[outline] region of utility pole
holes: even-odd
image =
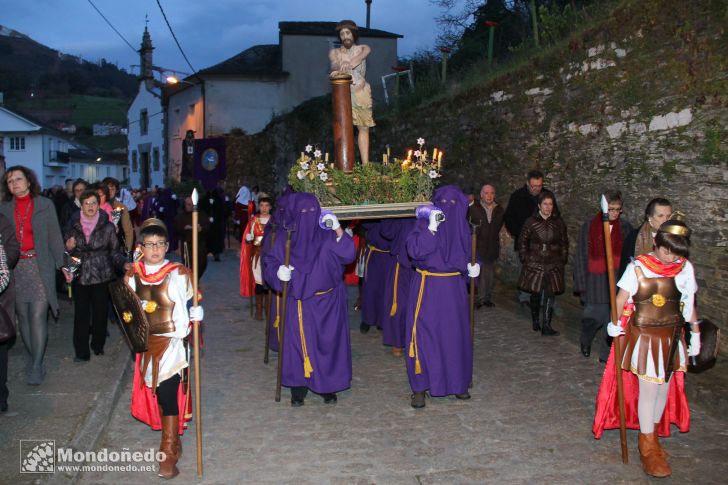
[[[370,20],[371,6],[372,0],[365,0],[366,6],[366,28],[369,29],[370,27]]]

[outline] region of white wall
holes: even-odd
[[[4,133],[3,151],[6,167],[10,167],[14,165],[22,165],[34,171],[42,189],[55,185],[64,185],[65,179],[70,177],[68,164],[59,164],[55,166],[48,165],[50,152],[52,150],[68,151],[68,144],[63,140],[49,135],[37,133]],[[10,137],[25,137],[25,150],[10,150]]]
[[[259,132],[268,124],[274,114],[280,113],[281,109],[280,104],[284,91],[283,79],[273,79],[269,81],[246,78],[228,78],[222,79],[206,79],[205,84],[207,137],[228,133],[230,129],[236,127],[241,128],[250,134]]]
[[[283,70],[290,73],[286,88],[286,98],[281,102],[283,110],[289,110],[304,101],[312,97],[328,94],[330,90],[330,83],[328,77],[330,70],[330,63],[328,57],[328,53],[338,38],[333,35],[329,37],[319,36],[293,35],[284,35],[281,41]],[[397,38],[373,38],[361,37],[358,43],[367,45],[371,48],[371,52],[367,59],[367,71],[366,78],[372,87],[374,100],[383,100],[383,91],[381,83],[381,76],[392,73],[391,67],[397,64]]]
[[[203,138],[202,115],[203,106],[200,86],[187,86],[187,88],[169,97],[167,112],[167,122],[168,162],[173,168],[176,177],[179,178],[182,158],[182,142],[188,129],[195,130],[195,138]]]
[[[70,164],[69,173],[69,178],[81,178],[91,183],[101,180],[106,177],[113,177],[122,182],[128,175],[130,170],[127,166],[119,164],[110,164],[87,162],[74,162]]]
[[[148,151],[150,155],[149,176],[151,186],[157,185],[163,186],[167,168],[167,158],[164,148],[164,116],[161,99],[148,90],[144,82],[140,82],[139,92],[130,106],[127,114],[128,120],[128,160],[129,182],[132,187],[137,188],[141,186],[142,177],[141,170],[141,151]],[[142,135],[139,122],[141,113],[143,109],[147,109],[148,123],[147,135]],[[156,170],[151,160],[155,147],[159,152],[159,169]],[[133,171],[132,157],[135,151],[137,155],[137,171]],[[124,178],[116,176],[120,181]]]

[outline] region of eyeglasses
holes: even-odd
[[[141,246],[145,248],[146,249],[158,249],[165,248],[168,243],[167,241],[161,241],[154,243],[150,242],[146,243],[141,243]]]

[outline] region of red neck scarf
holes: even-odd
[[[664,263],[651,253],[636,256],[636,260],[640,261],[647,269],[663,277],[674,277],[681,272],[687,260],[683,258],[671,263]]]
[[[133,264],[133,273],[139,274],[140,278],[143,282],[155,284],[160,282],[168,274],[172,271],[182,266],[180,263],[168,262],[161,267],[156,273],[151,274],[147,274],[146,269],[146,265],[141,261]]]
[[[588,272],[593,273],[605,273],[607,269],[606,262],[606,256],[602,215],[601,211],[592,220],[589,227],[588,246]],[[618,269],[620,265],[622,246],[621,226],[618,219],[610,222],[611,230],[612,262],[614,269]]]

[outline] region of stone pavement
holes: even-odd
[[[475,378],[470,402],[447,398],[428,399],[426,409],[414,410],[409,406],[409,390],[403,360],[395,358],[381,344],[381,333],[373,330],[365,336],[358,332],[358,314],[350,313],[354,376],[351,390],[340,393],[337,405],[325,405],[319,396],[309,395],[303,408],[292,409],[285,389],[281,403],[274,403],[275,353],[268,365],[263,365],[263,323],[249,319],[248,302],[237,295],[237,255],[229,250],[221,263],[210,263],[202,285],[206,315],[203,372],[204,479],[196,478],[194,421],[183,438],[184,454],[180,462],[181,473],[174,483],[318,484],[583,483],[649,483],[640,467],[636,447],[637,432],[629,431],[630,464],[620,464],[618,431],[609,431],[599,442],[591,435],[594,401],[603,368],[596,360],[581,358],[570,328],[563,337],[545,338],[531,331],[527,318],[503,292],[496,308],[479,310],[477,314]],[[727,418],[696,400],[691,401],[692,425],[691,432],[662,440],[670,455],[675,475],[665,483],[724,483],[728,472],[724,440],[728,433]],[[110,422],[99,439],[76,445],[75,450],[143,451],[159,445],[159,435],[129,415],[130,380],[128,374],[120,382],[120,398],[110,410]],[[67,446],[84,419],[80,408],[77,415],[64,414],[67,429],[48,435],[43,424],[54,420],[35,412],[38,422],[18,416],[0,417],[1,434],[9,417],[32,432],[15,428],[11,438],[55,438],[58,446]],[[75,481],[86,484],[161,483],[154,472],[82,472],[74,476],[54,474],[55,483]],[[4,448],[0,482],[17,475],[18,442]],[[64,383],[98,390],[103,374],[89,372],[88,380],[76,374]],[[565,301],[557,327],[562,331],[574,312]],[[688,376],[688,386],[711,375],[718,368],[700,376]],[[75,400],[78,407],[94,398],[89,394]],[[93,359],[87,368],[99,372]],[[71,362],[66,372],[76,371]]]

